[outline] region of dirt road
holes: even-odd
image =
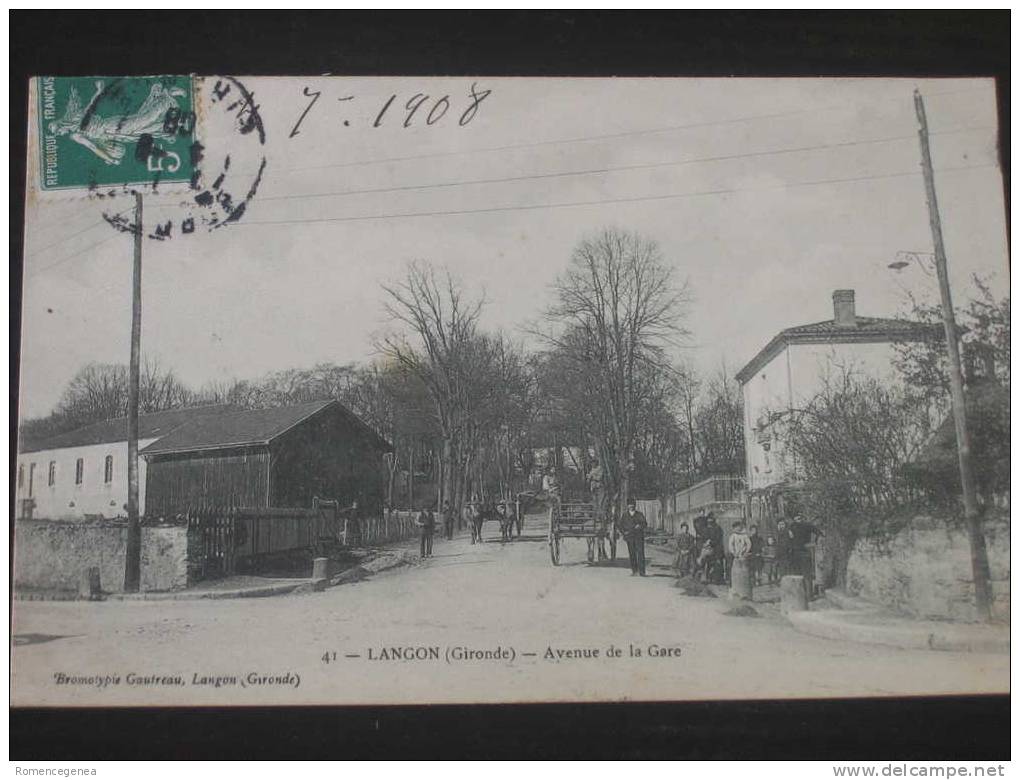
[[[648,578],[632,577],[623,560],[614,567],[586,565],[584,543],[567,541],[559,568],[551,566],[541,517],[529,517],[522,537],[510,543],[436,540],[434,558],[322,592],[261,599],[140,602],[15,602],[14,704],[173,704],[354,703],[755,698],[1008,691],[1009,656],[913,651],[820,639],[797,633],[773,609],[763,608],[758,618],[727,616],[728,600],[685,597],[673,586],[662,551],[652,551]]]

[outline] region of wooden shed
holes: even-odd
[[[338,500],[343,507],[357,501],[363,512],[373,513],[381,510],[385,483],[384,453],[392,447],[356,415],[336,401],[319,401],[294,406],[242,411],[193,420],[147,446],[142,453],[147,461],[146,515],[168,517],[199,508],[252,507],[309,507],[314,497]]]

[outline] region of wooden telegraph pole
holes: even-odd
[[[985,540],[981,526],[974,484],[970,438],[968,429],[958,336],[948,277],[947,265],[933,175],[926,117],[923,99],[919,91],[915,89],[914,96],[915,109],[919,123],[919,134],[926,195],[935,254],[935,262],[941,297],[941,303],[949,362],[950,390],[957,445],[965,517],[970,543],[976,607],[982,619],[990,620],[992,598],[989,567]]]
[[[126,592],[136,592],[140,589],[141,535],[139,511],[138,430],[141,311],[141,264],[143,233],[143,206],[141,192],[135,192],[134,252],[132,286],[132,316],[129,375],[128,402],[128,462],[127,466],[128,488],[127,510],[128,516],[126,551],[125,581],[124,586]]]

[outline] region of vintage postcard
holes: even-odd
[[[30,91],[15,512],[12,701],[15,706],[370,704],[767,699],[1009,692],[1010,316],[1008,250],[994,80],[980,79],[383,78],[196,76],[37,76]]]

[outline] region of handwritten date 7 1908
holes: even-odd
[[[398,123],[406,129],[416,125],[434,126],[443,121],[452,107],[454,112],[447,121],[456,116],[459,127],[466,126],[475,118],[483,101],[491,94],[491,89],[480,89],[475,81],[465,95],[459,97],[448,94],[437,96],[419,92],[407,97],[395,93],[388,96],[376,110],[372,107],[372,128],[378,128],[388,123]],[[323,95],[323,90],[313,90],[306,86],[301,93],[309,99],[290,132],[289,139],[300,134],[300,129]],[[336,111],[334,117],[326,120],[339,122],[344,126],[350,126],[350,120],[343,115],[348,112]],[[355,95],[336,97],[337,102],[345,104],[355,100]]]

